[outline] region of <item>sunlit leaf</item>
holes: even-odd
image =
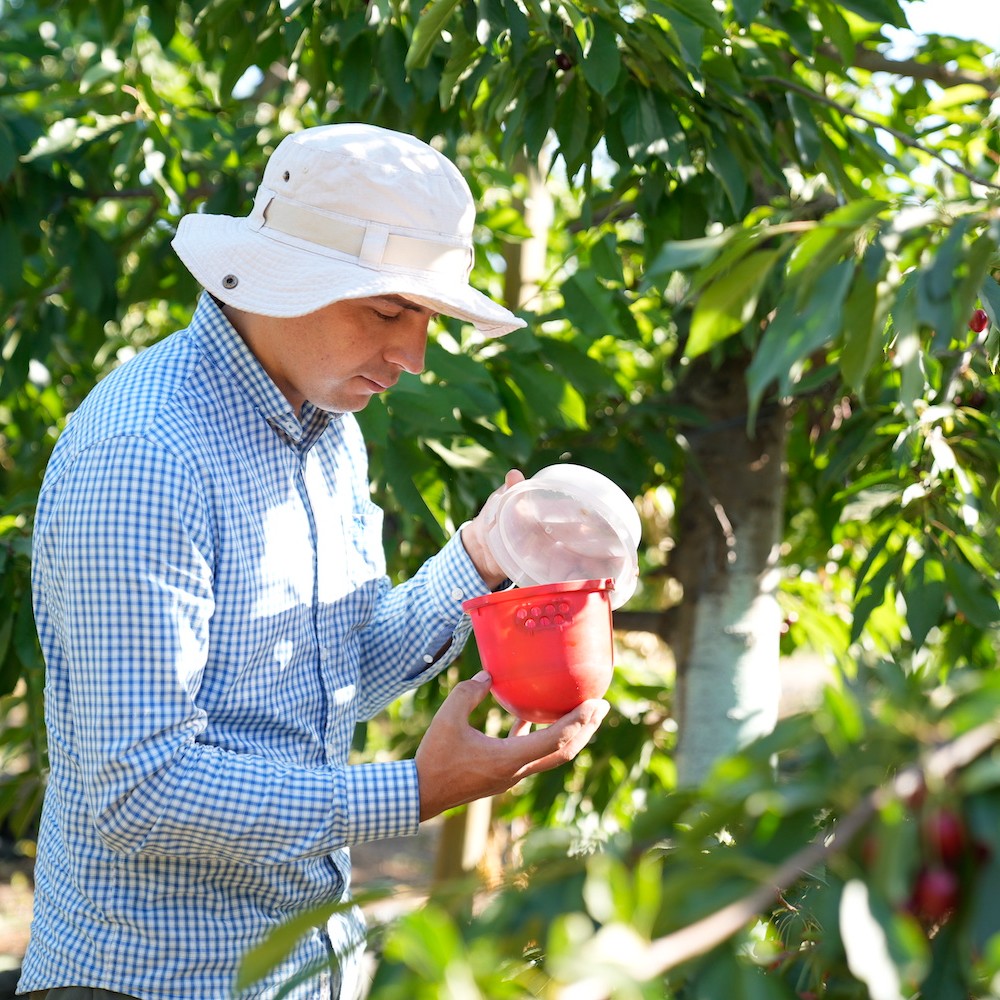
[[[458,5],[458,0],[428,0],[417,16],[416,23],[404,63],[405,69],[409,71],[425,66],[429,59],[432,51],[454,10]]]
[[[776,382],[778,395],[787,394],[798,377],[797,367],[815,350],[830,342],[841,328],[842,318],[841,310],[853,271],[852,262],[845,261],[830,269],[817,280],[813,294],[802,310],[796,310],[787,297],[779,304],[774,318],[767,327],[748,370],[748,388],[754,413],[767,387]]]
[[[939,560],[932,556],[923,555],[907,573],[903,583],[902,591],[906,605],[906,617],[912,641],[916,647],[922,646],[930,630],[938,624],[944,611],[946,592],[944,567]]]
[[[776,250],[764,250],[748,254],[730,270],[719,276],[700,293],[692,317],[690,334],[684,354],[690,358],[699,356],[744,327],[755,313],[760,292],[782,251]]]
[[[621,69],[621,58],[619,53],[617,35],[609,22],[602,18],[594,17],[592,21],[594,32],[593,41],[586,52],[582,68],[590,88],[605,97],[614,87]]]

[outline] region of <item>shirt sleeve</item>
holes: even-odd
[[[39,633],[47,656],[50,738],[63,778],[81,787],[91,817],[104,843],[119,853],[225,857],[249,863],[278,863],[326,854],[346,844],[417,832],[420,800],[413,761],[349,765],[296,766],[262,754],[235,752],[199,741],[208,721],[196,698],[208,655],[208,633],[213,613],[212,524],[192,476],[167,450],[138,437],[121,437],[86,450],[43,491],[36,528],[35,571]]]
[[[436,675],[457,658],[471,634],[471,621],[462,608],[462,603],[489,590],[465,549],[459,530],[445,545],[440,552],[427,561],[413,578],[384,592],[377,612],[365,633],[360,698],[360,718],[371,718],[400,695]]]

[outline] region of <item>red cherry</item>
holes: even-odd
[[[954,872],[941,867],[931,867],[924,870],[918,875],[910,901],[910,907],[916,916],[929,923],[937,923],[943,921],[955,908],[959,901],[960,882]]]
[[[973,313],[968,324],[969,329],[974,332],[979,333],[986,329],[989,324],[989,317],[985,310],[981,308],[977,308]]]
[[[928,815],[923,824],[923,831],[926,844],[933,860],[949,867],[954,867],[959,864],[966,850],[967,844],[966,830],[962,818],[955,812],[946,808],[941,808]]]

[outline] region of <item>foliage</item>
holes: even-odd
[[[0,626],[1,765],[0,811],[28,830],[45,768],[40,711],[41,667],[30,627],[28,542],[34,498],[53,439],[89,387],[123,359],[187,321],[198,290],[168,246],[177,218],[191,210],[244,214],[269,149],[287,131],[325,121],[363,119],[431,138],[460,163],[482,205],[475,282],[503,296],[505,262],[529,235],[521,217],[532,160],[546,163],[555,212],[540,289],[523,307],[529,329],[485,345],[451,322],[441,326],[424,375],[407,378],[364,413],[377,498],[387,508],[393,576],[401,579],[478,506],[509,466],[530,471],[563,457],[600,469],[639,499],[680,489],[693,434],[753,431],[755,411],[781,400],[791,414],[782,590],[786,653],[807,648],[839,662],[844,679],[813,719],[791,723],[747,757],[727,761],[697,799],[672,787],[669,684],[640,664],[619,671],[612,718],[573,773],[541,776],[506,805],[535,819],[548,853],[529,854],[531,876],[476,922],[443,905],[389,930],[379,988],[411,995],[507,995],[542,981],[614,976],[623,997],[669,988],[679,997],[865,995],[836,916],[842,906],[883,928],[898,975],[930,996],[985,995],[997,960],[990,866],[965,880],[974,901],[933,935],[897,911],[905,876],[921,863],[912,824],[885,805],[872,828],[877,842],[898,846],[892,864],[869,869],[844,849],[755,927],[658,984],[629,982],[627,941],[648,940],[767,879],[767,871],[931,744],[971,728],[973,715],[995,707],[990,669],[997,662],[1000,434],[996,62],[981,44],[932,36],[904,63],[887,57],[889,28],[906,24],[897,0],[608,3],[300,0],[284,3],[5,0],[0,9],[0,286],[3,370],[0,379],[0,578],[7,616]],[[718,428],[677,394],[699,362],[743,358],[752,408],[741,428]],[[959,775],[947,793],[994,850],[992,756]],[[669,539],[647,522],[642,587],[629,609],[660,612],[668,605]],[[405,752],[443,692],[430,686],[394,708],[390,752]],[[990,322],[981,332],[966,325],[978,306]],[[552,830],[574,828],[573,855]],[[609,971],[603,942],[627,962]],[[548,933],[529,941],[528,917]],[[645,833],[670,847],[650,852]]]
[[[469,885],[445,885],[423,906],[379,929],[375,937],[381,958],[371,994],[378,997],[550,997],[783,998],[821,996],[867,1000],[868,996],[993,997],[1000,960],[1000,906],[995,889],[1000,870],[999,680],[963,664],[960,682],[936,688],[936,706],[928,712],[925,678],[909,664],[873,659],[862,664],[855,679],[830,687],[816,713],[786,718],[772,735],[719,764],[703,788],[654,798],[628,828],[598,843],[581,824],[536,829],[528,835],[504,885],[469,920]],[[296,940],[295,927],[284,927],[247,958],[247,971],[282,957]],[[744,908],[737,930],[721,939],[707,922],[755,894],[766,902]],[[950,898],[927,896],[928,872],[948,874]],[[315,923],[319,911],[301,917]]]

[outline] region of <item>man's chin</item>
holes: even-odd
[[[319,409],[332,414],[353,413],[359,412],[365,408],[376,393],[363,396],[353,395],[349,397],[339,397],[335,399],[314,401],[314,405]]]

